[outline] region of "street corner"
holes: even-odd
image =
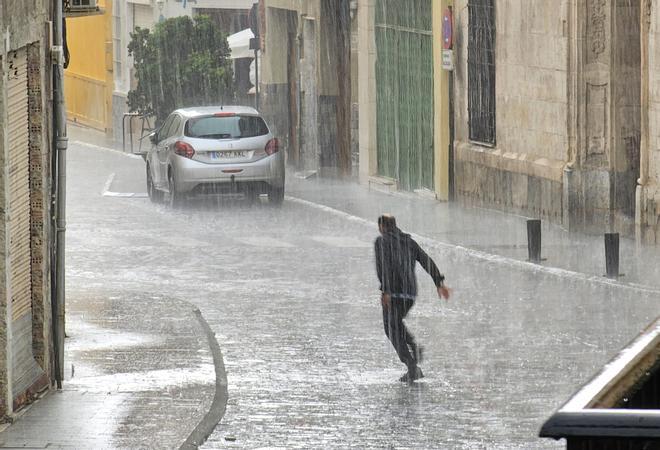
[[[207,334],[199,320],[199,312],[186,302],[164,296],[142,293],[93,292],[77,291],[72,287],[69,295],[65,367],[65,389],[99,395],[112,395],[121,398],[122,417],[116,418],[117,426],[112,435],[113,442],[120,447],[132,448],[150,446],[174,447],[180,445],[207,415],[214,398],[216,387],[216,372]]]

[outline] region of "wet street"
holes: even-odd
[[[377,226],[299,201],[306,198],[306,182],[293,180],[282,208],[239,201],[195,201],[180,211],[153,204],[146,198],[143,160],[73,141],[69,153],[67,256],[68,287],[71,291],[103,290],[154,296],[197,306],[215,333],[224,357],[229,393],[226,414],[203,448],[560,449],[564,444],[536,438],[541,423],[657,315],[658,295],[627,287],[617,287],[499,264],[448,247],[425,245],[455,292],[450,302],[439,301],[429,276],[419,272],[420,295],[407,323],[425,348],[424,379],[410,387],[397,381],[404,370],[384,333],[372,253]],[[368,193],[385,207],[387,195]],[[144,314],[160,314],[161,301]]]

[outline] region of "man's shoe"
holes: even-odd
[[[424,377],[422,370],[418,367],[417,366],[414,370],[410,370],[400,377],[399,381],[402,382],[407,383],[411,383],[416,380]]]

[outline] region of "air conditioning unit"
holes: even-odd
[[[97,9],[97,0],[68,0],[69,11],[86,11],[93,10]]]

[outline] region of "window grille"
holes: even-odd
[[[119,90],[123,90],[123,66],[122,62],[124,54],[124,49],[122,43],[122,25],[121,2],[115,0],[113,3],[113,67],[115,83],[115,89]]]
[[[468,34],[468,101],[469,123],[469,136],[470,140],[485,144],[494,145],[496,141],[496,130],[495,65],[495,11],[494,0],[468,0],[469,15]]]

